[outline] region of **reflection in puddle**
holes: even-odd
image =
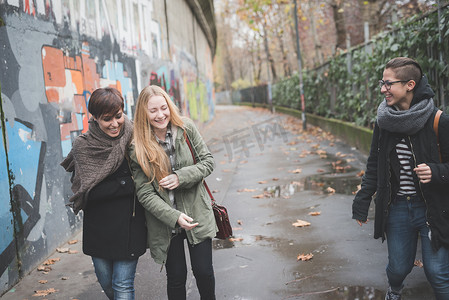
[[[353,175],[351,176],[346,176],[327,174],[329,175],[317,175],[311,176],[306,178],[304,182],[304,189],[307,190],[321,191],[325,192],[329,187],[335,189],[335,193],[351,195],[357,190],[357,185],[361,184],[361,179]]]
[[[383,300],[385,296],[385,293],[372,287],[352,286],[348,287],[346,286],[340,288],[330,289],[326,291],[311,293],[309,293],[309,299],[332,300]]]
[[[229,239],[224,240],[218,239],[213,239],[212,241],[212,245],[213,249],[226,249],[235,247],[234,242],[229,240]]]
[[[264,189],[264,193],[265,197],[280,198],[278,197],[289,198],[298,192],[305,190],[309,190],[329,193],[329,188],[334,189],[335,193],[342,194],[351,195],[357,190],[357,186],[361,183],[361,179],[359,177],[352,175],[347,176],[343,175],[327,174],[320,174],[307,177],[301,182],[294,182],[290,184],[272,186]]]

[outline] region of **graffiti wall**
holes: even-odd
[[[123,95],[125,102],[125,113],[132,119],[137,97],[141,89],[150,83],[162,86],[170,95],[183,114],[193,118],[200,126],[214,117],[214,99],[211,49],[208,48],[206,40],[195,20],[192,10],[186,9],[176,18],[168,19],[166,11],[174,7],[187,7],[183,0],[158,1],[140,0],[0,0],[0,90],[1,94],[0,189],[0,295],[11,287],[26,273],[81,229],[82,213],[74,215],[72,209],[66,205],[71,194],[70,174],[66,173],[59,164],[68,153],[75,138],[88,129],[89,114],[87,108],[90,96],[96,88],[109,86],[117,88]],[[184,26],[184,22],[196,28],[192,39],[169,33],[175,28]]]

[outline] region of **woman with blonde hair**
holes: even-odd
[[[131,161],[130,165],[134,177],[138,199],[145,209],[148,232],[148,243],[153,259],[166,267],[168,299],[186,299],[186,287],[187,269],[184,248],[184,240],[187,239],[193,273],[196,280],[201,299],[215,299],[215,281],[212,260],[212,238],[216,236],[217,229],[209,197],[202,180],[214,170],[214,160],[205,143],[191,119],[183,117],[168,95],[162,88],[152,85],[143,89],[138,98],[134,123],[134,141],[129,150]],[[195,158],[196,164],[185,138],[190,141]]]

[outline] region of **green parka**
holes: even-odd
[[[177,208],[176,210],[170,202],[168,192],[164,189],[160,189],[157,180],[150,182],[138,163],[135,152],[134,143],[129,147],[130,167],[134,178],[138,199],[145,209],[145,213],[148,231],[148,245],[152,256],[156,263],[165,264],[172,234],[172,230],[177,227],[177,220],[182,212],[193,218],[194,222],[199,222],[198,226],[186,232],[189,243],[193,245],[200,243],[206,239],[215,237],[217,229],[211,205],[211,200],[202,182],[204,178],[211,174],[215,165],[214,160],[205,143],[193,122],[189,119],[183,118],[185,129],[194,151],[197,163],[194,164],[192,156],[184,137],[183,129],[175,127],[177,131],[175,137],[175,149],[176,157],[175,172],[179,179],[179,186],[174,190]]]

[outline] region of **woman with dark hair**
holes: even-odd
[[[130,148],[131,169],[134,176],[138,198],[146,210],[149,246],[153,259],[166,267],[168,299],[181,300],[186,298],[186,288],[187,268],[183,242],[187,239],[193,273],[202,300],[215,300],[215,280],[212,262],[212,238],[216,236],[217,228],[209,197],[202,180],[212,172],[214,167],[214,160],[205,143],[191,119],[181,117],[179,111],[165,91],[157,86],[148,86],[142,90],[138,98],[135,116],[134,141]],[[195,163],[185,139],[189,139],[196,161]]]
[[[134,299],[134,280],[138,259],[146,250],[146,231],[144,210],[136,198],[134,184],[126,155],[128,146],[132,138],[133,125],[123,112],[124,102],[120,92],[113,88],[99,88],[93,92],[89,100],[88,109],[92,116],[89,121],[89,131],[77,137],[70,152],[67,157],[61,164],[68,172],[72,172],[72,190],[74,194],[69,200],[76,215],[82,209],[84,213],[83,224],[83,253],[91,256],[99,283],[109,299]]]

